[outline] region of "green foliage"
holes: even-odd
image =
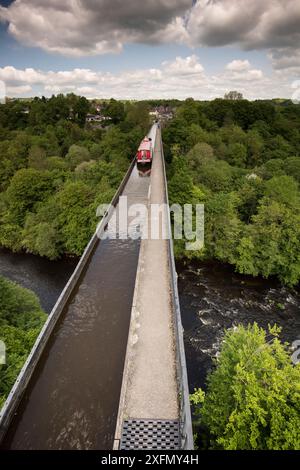
[[[88,149],[84,147],[74,144],[69,148],[69,151],[67,155],[66,154],[66,159],[72,169],[74,169],[81,163],[90,160],[90,153]]]
[[[127,105],[126,110],[126,118],[124,124],[125,128],[129,131],[133,129],[134,127],[138,127],[143,130],[145,134],[148,130],[150,125],[149,114],[149,105],[143,102],[139,102],[135,103],[131,103]]]
[[[230,143],[227,148],[226,155],[225,157],[228,162],[229,163],[234,166],[244,167],[246,166],[247,158],[247,150],[244,144],[238,143]]]
[[[205,250],[210,257],[213,257],[222,261],[232,263],[235,261],[236,251],[240,237],[242,226],[238,216],[237,205],[238,200],[234,194],[220,192],[213,195],[207,202],[205,206]]]
[[[22,223],[28,211],[33,210],[37,203],[46,199],[53,192],[55,188],[53,175],[47,172],[43,172],[30,168],[28,169],[24,169],[17,171],[13,177],[7,190],[8,208],[11,219],[12,220],[18,223]]]
[[[284,170],[287,175],[292,176],[299,184],[300,182],[300,158],[298,157],[289,157],[284,161],[283,166]]]
[[[70,182],[64,185],[63,189],[59,192],[55,198],[55,202],[58,210],[58,223],[61,228],[60,232],[66,252],[80,255],[83,251],[93,233],[91,221],[95,216],[95,212],[91,206],[95,197],[94,191],[84,183],[79,181],[80,182]]]
[[[125,114],[124,108],[124,104],[121,102],[114,99],[111,99],[106,109],[106,115],[110,117],[113,123],[116,124],[124,120]]]
[[[204,163],[198,170],[195,175],[194,180],[196,183],[200,183],[204,185],[213,191],[229,191],[232,189],[233,181],[233,172],[231,167],[226,161],[220,160],[215,161],[209,161]]]
[[[191,203],[192,199],[193,191],[193,182],[190,174],[188,170],[188,166],[184,158],[178,155],[173,156],[172,171],[173,173],[170,179],[168,184],[169,200],[171,205],[175,203],[183,205],[185,203]]]
[[[255,275],[276,276],[285,284],[296,285],[300,279],[299,196],[300,166],[299,145],[300,128],[299,107],[290,103],[281,108],[271,102],[249,102],[245,100],[216,100],[204,103],[187,100],[177,107],[176,116],[163,131],[163,139],[169,148],[175,145],[181,161],[178,169],[178,158],[169,159],[170,164],[168,169],[170,198],[173,203],[205,202],[205,248],[198,252],[184,252],[184,242],[176,242],[175,251],[177,256],[216,258],[233,264],[239,272]]]
[[[207,427],[210,433],[210,448],[232,450],[300,450],[300,365],[292,365],[287,347],[281,343],[278,337],[279,329],[275,327],[270,328],[268,337],[265,331],[254,324],[247,327],[239,326],[234,330],[227,331],[215,369],[209,376],[206,395],[201,391],[196,391],[192,398],[200,424]]]
[[[192,170],[196,173],[199,168],[202,164],[208,163],[214,160],[214,151],[212,147],[208,144],[204,142],[199,142],[188,152],[186,157],[189,165]]]
[[[3,341],[6,347],[6,364],[0,366],[0,409],[3,404],[5,399],[8,394],[30,351],[38,334],[46,319],[46,315],[42,310],[38,300],[34,293],[26,289],[22,288],[16,284],[0,276],[0,340]]]
[[[91,128],[85,125],[86,114],[94,108],[85,98],[70,94],[54,96],[49,99],[44,98],[36,98],[27,102],[10,102],[0,107],[0,244],[15,251],[24,250],[28,252],[54,259],[64,254],[81,255],[98,222],[96,214],[97,205],[101,203],[109,203],[129,164],[129,160],[133,158],[139,143],[149,126],[149,105],[144,102],[125,105],[113,99],[102,105],[103,111],[110,118],[106,130]]]
[[[266,182],[265,187],[264,195],[268,198],[295,209],[299,208],[300,197],[298,189],[298,185],[296,181],[292,177],[283,175],[275,177]]]
[[[265,278],[276,274],[284,284],[293,285],[297,284],[300,278],[300,254],[299,250],[300,238],[300,214],[280,203],[266,198],[260,204],[257,215],[253,216],[252,222],[246,229],[241,239],[237,250],[238,254],[235,260],[236,266],[239,272],[254,275],[262,274]]]

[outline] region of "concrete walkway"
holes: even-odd
[[[175,344],[170,289],[170,280],[168,254],[168,242],[161,237],[157,240],[142,240],[131,318],[130,328],[120,405],[120,409],[116,436],[117,442],[120,438],[123,419],[178,419],[179,414],[176,375]],[[150,203],[161,204],[165,202],[164,181],[160,137],[158,129],[151,175]]]

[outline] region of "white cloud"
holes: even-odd
[[[215,75],[208,76],[196,55],[185,57],[176,57],[173,61],[163,62],[159,68],[138,69],[115,74],[87,69],[76,69],[68,71],[52,71],[44,72],[30,68],[20,70],[13,67],[6,67],[0,68],[0,80],[5,81],[11,95],[20,94],[34,95],[39,93],[47,95],[72,92],[84,95],[90,98],[95,97],[104,98],[111,97],[127,99],[164,98],[178,98],[182,99],[192,96],[199,99],[209,99],[222,96],[231,89],[239,90],[249,99],[281,97],[290,97],[293,92],[288,76],[280,74],[274,74],[270,77],[264,75],[262,71],[253,67],[249,62],[237,59],[227,64],[221,72]]]
[[[211,46],[221,46],[231,44],[238,44],[242,47],[247,49],[268,48],[293,47],[300,42],[300,15],[299,0],[252,0],[251,2],[247,0],[198,0],[188,21],[187,28],[191,37],[195,43]]]
[[[261,81],[260,80],[264,78],[263,72],[261,70],[252,68],[250,62],[247,60],[234,60],[226,65],[224,74],[221,75],[229,80],[228,81],[236,82],[241,82],[252,81],[253,83],[257,80]]]
[[[24,82],[32,84],[41,83],[45,82],[45,74],[39,72],[32,68],[27,68],[23,70],[19,70],[14,67],[10,66],[5,67],[0,69],[1,71],[1,78],[4,82],[13,83]]]
[[[196,55],[192,55],[185,58],[180,57],[176,57],[175,61],[171,62],[163,62],[162,66],[168,74],[172,75],[187,76],[203,74],[204,70],[203,66],[199,63],[199,59]]]
[[[7,7],[0,7],[0,19],[8,24],[8,32],[22,43],[32,46],[36,46],[50,52],[73,56],[92,55],[121,51],[124,44],[132,43],[149,44],[172,43],[182,43],[192,46],[219,46],[234,45],[246,50],[265,49],[271,54],[273,66],[277,69],[289,68],[297,71],[300,66],[300,13],[299,0],[149,0],[15,0]]]
[[[66,0],[62,1],[54,0],[15,0],[8,8],[0,7],[0,19],[9,23],[9,31],[17,40],[28,45],[40,47],[48,51],[72,56],[91,55],[121,51],[123,44],[132,42],[147,43],[156,43],[166,40],[183,40],[186,34],[181,18],[191,5],[191,0],[86,0]]]
[[[289,97],[291,92],[287,96],[286,83],[279,79],[275,81],[270,77],[264,75],[261,70],[253,68],[248,60],[242,60],[236,59],[227,64],[222,72],[210,78],[212,86],[223,96],[227,91],[234,89],[240,91],[247,99],[254,99],[273,98],[278,96]]]
[[[226,69],[232,71],[238,71],[238,72],[242,71],[246,71],[250,69],[250,64],[248,60],[234,60],[232,61],[226,65]]]
[[[9,96],[23,96],[31,92],[32,91],[32,87],[29,85],[22,85],[18,86],[8,86],[6,89],[6,95]]]
[[[289,48],[283,49],[271,50],[269,54],[274,70],[279,74],[293,76],[298,76],[299,78],[300,72],[300,47],[298,48]]]

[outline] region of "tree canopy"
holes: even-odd
[[[207,390],[205,394],[201,389],[196,391],[192,398],[196,413],[198,426],[206,427],[210,434],[209,448],[231,450],[300,450],[300,364],[296,365],[292,364],[287,346],[281,343],[278,337],[280,330],[274,326],[268,333],[254,324],[246,327],[240,325],[233,330],[228,330],[223,341],[220,355],[217,360],[216,367],[208,377]]]
[[[178,256],[213,258],[233,264],[239,272],[256,276],[261,275],[265,277],[276,276],[285,284],[296,285],[300,279],[300,225],[299,221],[300,117],[299,106],[290,103],[282,108],[271,101],[223,100],[219,99],[209,102],[199,102],[189,99],[177,106],[175,117],[163,131],[163,141],[172,152],[169,159],[168,173],[172,202],[189,203],[191,199],[190,191],[195,195],[199,189],[201,200],[194,196],[193,202],[205,203],[205,244],[202,250],[193,254],[185,252],[183,242],[177,242],[176,251]],[[182,188],[189,184],[191,189],[182,191]],[[182,161],[178,170],[178,158]],[[205,193],[205,202],[201,197]]]
[[[123,103],[113,99],[101,104],[101,112],[110,119],[105,121],[105,128],[92,127],[86,123],[87,112],[97,112],[99,105],[73,94],[22,101],[10,101],[0,106],[0,244],[15,251],[23,250],[53,259],[65,255],[81,255],[98,222],[96,215],[97,202],[109,203],[138,147],[140,141],[149,128],[149,106],[145,103]]]
[[[23,365],[46,318],[46,314],[42,310],[39,301],[34,293],[0,276],[0,340],[3,341],[6,347],[6,363],[0,366],[0,408],[1,408]]]

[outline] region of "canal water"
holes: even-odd
[[[3,449],[112,449],[117,416],[133,295],[140,244],[139,240],[118,240],[107,239],[99,242],[55,328],[24,395],[15,417],[2,444]],[[128,203],[146,201],[149,188],[149,178],[141,177],[134,167],[123,194],[128,196]]]
[[[208,372],[213,367],[213,363],[219,351],[224,331],[240,323],[247,325],[255,322],[260,326],[267,330],[268,324],[282,327],[281,339],[290,343],[300,337],[300,295],[299,288],[291,289],[281,286],[278,281],[239,275],[235,273],[233,268],[217,262],[193,262],[189,261],[187,265],[178,262],[177,269],[179,276],[179,292],[185,343],[190,391],[193,391],[195,387],[205,387],[205,379]]]

